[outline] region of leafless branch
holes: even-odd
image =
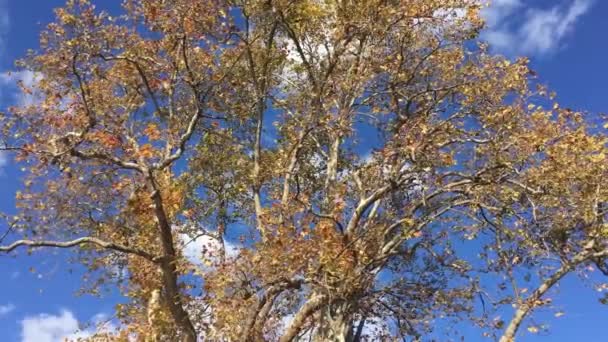
[[[92,237],[83,237],[73,240],[64,242],[43,240],[39,241],[31,240],[18,240],[7,246],[0,246],[0,252],[8,253],[20,247],[45,247],[66,248],[70,248],[86,244],[92,244],[102,248],[116,251],[124,253],[137,255],[154,262],[158,262],[159,258],[147,252],[137,249],[114,243],[108,242]]]

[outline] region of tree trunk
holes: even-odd
[[[167,298],[168,307],[173,319],[183,334],[182,342],[196,342],[197,338],[197,333],[191,320],[188,313],[183,308],[183,301],[179,287],[178,272],[176,266],[176,253],[171,229],[171,225],[166,215],[161,195],[151,174],[149,180],[153,192],[151,197],[154,204],[155,216],[156,216],[160,239],[163,252],[163,258],[160,264],[163,285]]]
[[[352,319],[348,309],[349,309],[348,304],[344,303],[338,303],[321,311],[321,316],[318,329],[315,332],[314,341],[319,342],[325,341],[338,342],[354,342],[354,337]]]

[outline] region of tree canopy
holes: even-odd
[[[525,57],[513,60],[494,54],[477,38],[484,25],[479,13],[485,2],[481,0],[126,0],[119,17],[97,10],[88,0],[69,0],[40,36],[40,45],[17,64],[37,76],[35,84],[21,88],[32,99],[0,115],[2,149],[11,151],[27,173],[17,197],[18,215],[7,219],[1,252],[47,248],[73,248],[78,261],[89,269],[84,289],[94,294],[102,287],[119,288],[125,301],[115,309],[120,329],[99,334],[112,340],[173,341],[367,341],[457,339],[460,325],[475,325],[483,335],[504,342],[513,341],[522,323],[537,307],[551,307],[550,291],[567,273],[608,273],[608,140],[606,117],[559,107],[554,94],[540,83]],[[205,250],[194,258],[187,253],[188,245],[205,241]],[[529,332],[538,332],[544,326],[528,325]]]

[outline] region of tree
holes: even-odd
[[[9,232],[24,236],[0,249],[7,253],[22,247],[75,248],[79,259],[99,281],[88,290],[119,285],[128,301],[116,309],[122,328],[111,336],[120,341],[136,335],[141,340],[277,340],[357,341],[431,337],[434,329],[464,320],[476,323],[485,334],[511,342],[523,320],[538,307],[551,304],[545,294],[566,274],[594,266],[608,274],[606,241],[608,197],[607,139],[602,117],[560,108],[546,88],[539,84],[525,57],[513,61],[490,53],[486,45],[475,40],[483,27],[478,0],[255,1],[125,0],[123,16],[113,17],[84,0],[70,0],[41,35],[40,47],[17,64],[38,76],[35,84],[22,90],[35,99],[2,115],[4,145],[28,171],[23,190],[17,194],[19,213],[9,224]],[[197,263],[185,257],[185,246],[201,237],[213,242]],[[491,315],[512,305],[516,308],[509,322]]]

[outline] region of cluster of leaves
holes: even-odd
[[[549,304],[544,294],[568,273],[592,264],[607,274],[608,146],[601,118],[561,108],[543,86],[538,86],[525,58],[514,61],[490,54],[484,44],[474,42],[483,25],[478,0],[368,0],[364,1],[276,0],[127,0],[121,17],[112,17],[85,0],[70,0],[41,36],[41,46],[18,64],[38,76],[34,86],[23,91],[36,95],[36,100],[2,115],[2,137],[27,172],[23,191],[17,194],[20,213],[10,228],[29,238],[1,248],[8,252],[20,246],[80,247],[78,258],[98,280],[89,291],[102,286],[119,286],[128,302],[116,308],[121,327],[114,337],[124,341],[135,335],[144,340],[269,340],[290,341],[302,339],[352,341],[415,337],[431,334],[440,319],[472,320],[489,336],[506,327],[501,341],[511,341],[525,317],[537,307]],[[197,262],[187,258],[187,246],[203,237],[214,241]],[[511,305],[517,309],[508,323],[492,314]],[[528,293],[516,284],[523,281],[537,287]]]

